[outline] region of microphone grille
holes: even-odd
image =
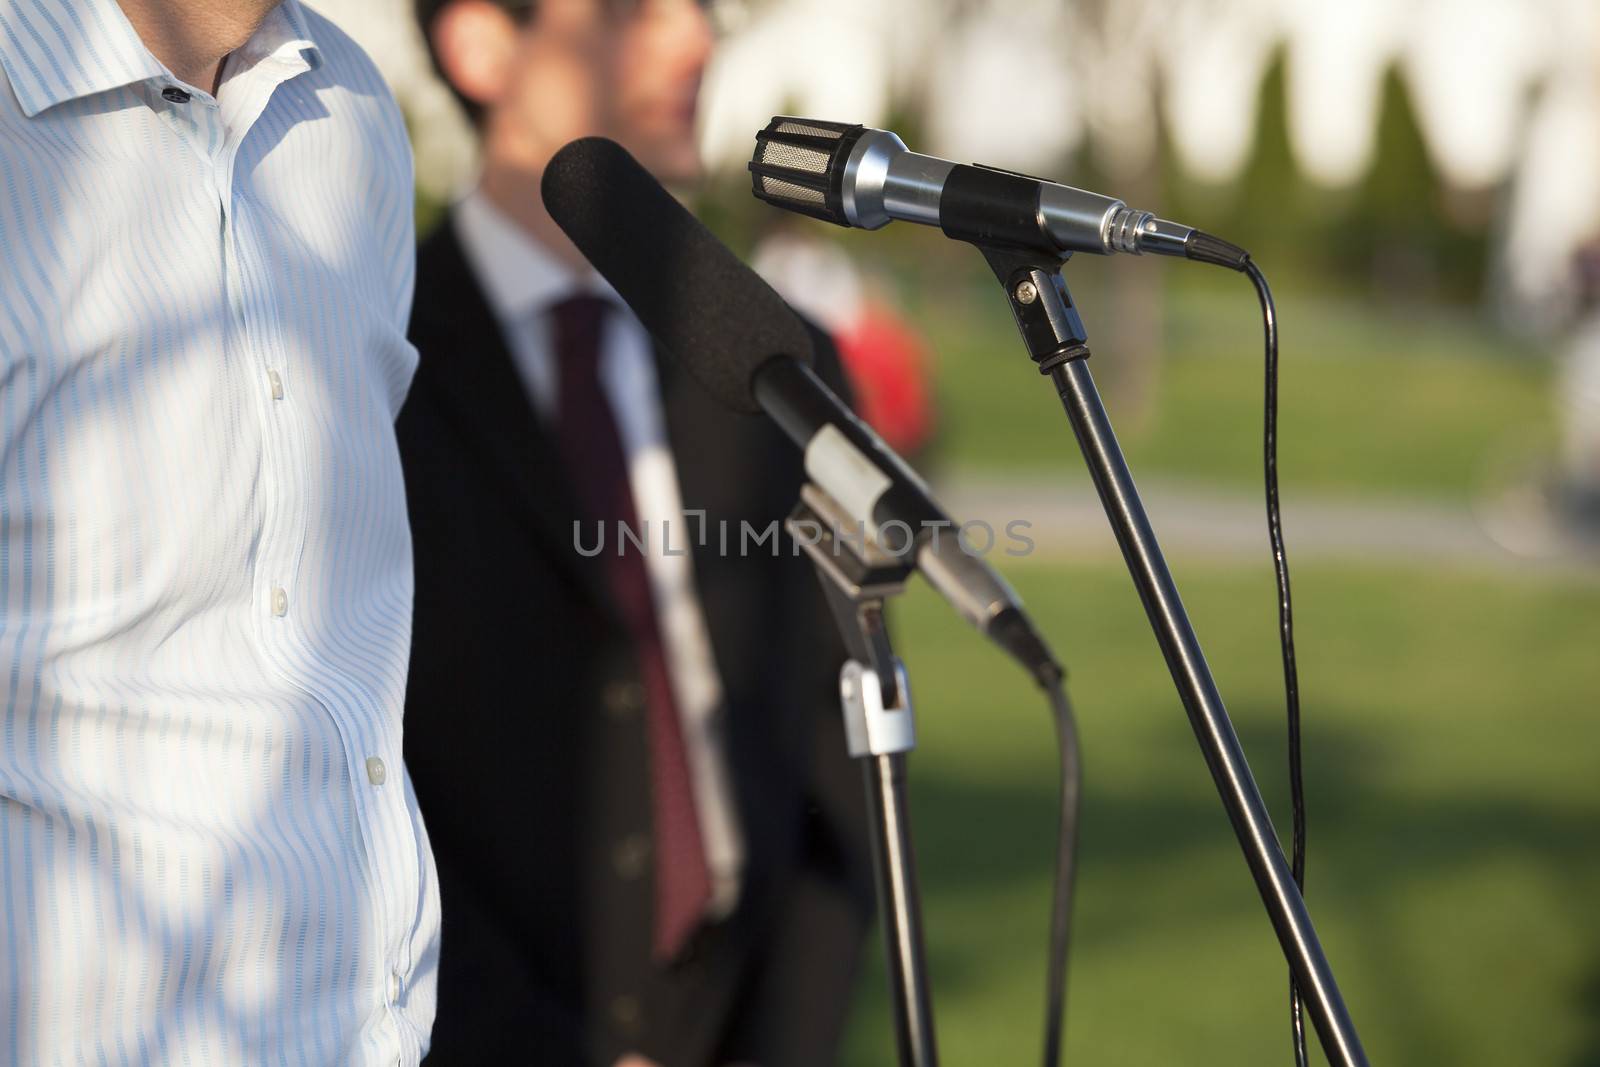
[[[864,130],[864,126],[782,116],[777,116],[757,135],[755,152],[749,165],[755,197],[779,207],[847,227],[851,225],[843,205],[844,167],[851,151]]]

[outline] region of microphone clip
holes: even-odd
[[[828,493],[809,481],[802,487],[799,501],[785,522],[785,528],[814,565],[850,659],[875,675],[882,688],[881,706],[895,708],[902,702],[896,688],[902,675],[883,621],[885,601],[902,593],[914,568],[908,556],[893,554],[867,536],[865,532]]]
[[[1040,373],[1047,376],[1064,363],[1089,358],[1086,328],[1062,276],[1062,268],[1072,253],[1057,256],[978,244],[978,248],[1004,289],[1019,332]]]

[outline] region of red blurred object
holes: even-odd
[[[856,391],[858,412],[895,451],[912,455],[931,442],[935,425],[928,352],[920,336],[888,306],[870,298],[863,303],[860,315],[843,329],[833,331],[842,361]]]

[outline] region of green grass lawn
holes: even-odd
[[[1506,340],[1467,312],[1372,304],[1286,283],[1278,294],[1282,342],[1280,456],[1285,487],[1464,501],[1480,488],[1520,476],[1550,452],[1554,434],[1549,353]],[[1135,473],[1240,486],[1259,485],[1262,406],[1261,330],[1254,293],[1240,275],[1183,273],[1187,264],[1139,263],[1167,280],[1161,324],[1154,334],[1163,351],[1140,404],[1119,343],[1114,300],[1105,283],[1106,262],[1092,259],[1068,265],[1067,273],[1090,334],[1095,373]],[[959,272],[936,284],[906,285],[907,304],[935,344],[942,422],[939,459],[958,468],[984,470],[1082,470],[1055,392],[1028,362],[998,289]]]
[[[1600,583],[1321,564],[1295,570],[1309,801],[1309,903],[1373,1063],[1597,1067],[1600,1050]],[[1012,575],[1071,669],[1087,769],[1068,1034],[1069,1062],[1097,1065],[1290,1063],[1283,963],[1170,681],[1120,562],[1016,565]],[[913,804],[941,1053],[948,1064],[1038,1062],[1056,771],[1047,713],[1026,683],[919,586],[897,615],[899,650],[908,664],[918,705],[919,747],[912,760]],[[1281,827],[1287,824],[1281,695],[1269,570],[1177,561],[1176,573],[1253,768]],[[894,1062],[880,941],[872,941],[845,1062],[863,1067]]]

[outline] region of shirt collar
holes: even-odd
[[[144,81],[176,80],[168,69],[148,50],[115,0],[0,0],[0,60],[25,115],[30,118],[55,105]],[[310,69],[320,65],[320,55],[298,0],[282,0],[240,50],[255,59],[297,51]]]
[[[496,315],[506,324],[518,323],[565,298],[578,293],[589,293],[621,302],[614,289],[594,272],[575,273],[490,201],[477,186],[457,204],[453,219],[460,240]]]
[[[246,43],[229,57],[229,65],[245,69],[267,59],[276,60],[302,70],[315,70],[322,65],[321,51],[311,35],[305,13],[298,0],[282,0],[279,4],[269,13]]]

